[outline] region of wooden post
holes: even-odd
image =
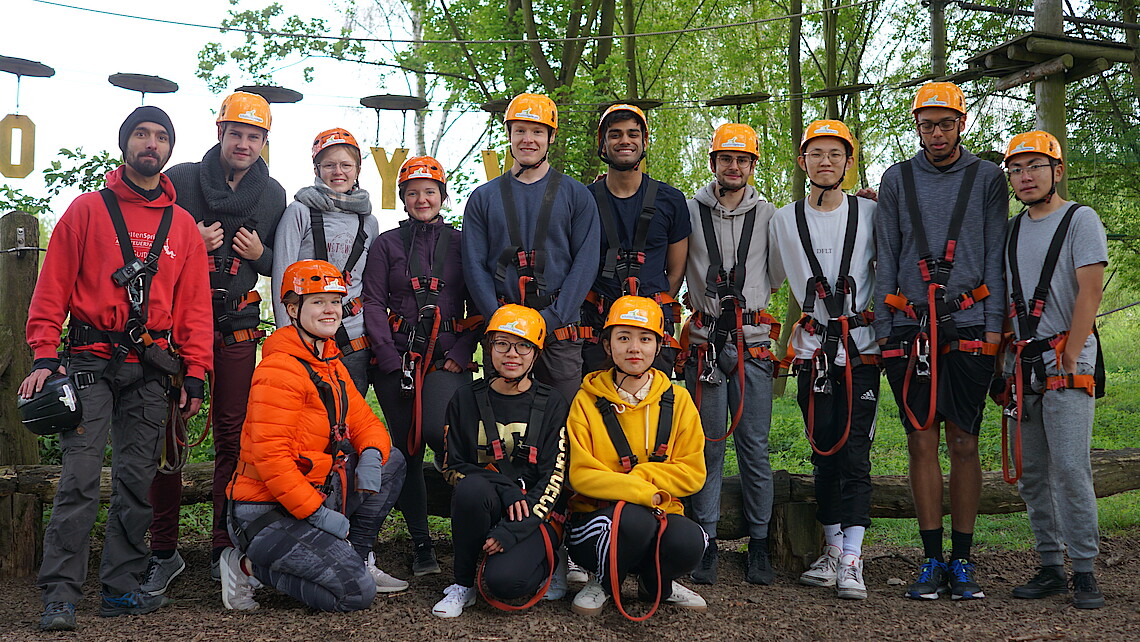
[[[31,368],[32,354],[25,341],[25,330],[30,302],[38,274],[39,258],[39,222],[35,216],[16,211],[0,217],[0,283],[5,284],[5,304],[0,306],[0,465],[39,464],[38,440],[21,425],[16,405],[17,388]],[[41,553],[42,501],[33,494],[17,493],[13,491],[0,494],[0,578],[24,577],[35,573]]]
[[[800,45],[802,20],[799,16],[790,19],[788,54],[790,108],[791,144],[797,156],[803,134],[803,89],[801,71]],[[789,297],[783,330],[777,342],[776,354],[782,357],[785,353],[791,332],[792,325],[799,317],[801,312],[796,302]],[[800,200],[805,197],[806,174],[795,162],[791,180],[792,201]],[[786,386],[786,378],[777,378],[774,382],[774,396],[782,396]],[[802,12],[802,0],[792,0],[789,12],[795,16]]]
[[[1056,73],[1035,82],[1036,112],[1036,122],[1037,128],[1053,134],[1059,142],[1063,151],[1068,152],[1065,102],[1067,98],[1064,73]],[[1061,0],[1034,0],[1034,31],[1059,35],[1063,33],[1063,17]],[[1057,193],[1063,198],[1068,198],[1066,175],[1057,186]],[[1051,53],[1047,51],[1036,51],[1031,42],[1027,42],[1027,48],[1036,53]]]
[[[931,72],[937,77],[945,76],[947,71],[945,10],[946,0],[928,0],[930,15],[931,58]]]

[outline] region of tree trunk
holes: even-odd
[[[800,48],[802,19],[794,16],[790,21],[788,47],[788,62],[790,124],[790,142],[795,152],[794,156],[798,155],[798,147],[803,135],[803,87],[801,73],[801,52]],[[782,358],[786,351],[792,330],[792,325],[799,319],[801,312],[796,302],[789,296],[785,319],[781,334],[777,341],[776,354]],[[795,162],[791,180],[791,189],[793,201],[805,198],[805,172]],[[777,378],[774,383],[774,395],[782,396],[786,387],[786,378]],[[802,12],[802,0],[791,0],[789,11],[793,16]]]
[[[37,279],[40,253],[37,249],[14,251],[6,251],[20,247],[39,247],[39,220],[34,216],[18,211],[9,213],[0,218],[0,259],[0,283],[4,283],[5,301],[0,307],[0,464],[31,464],[39,462],[38,442],[35,436],[24,428],[20,420],[16,403],[18,386],[30,370],[32,363],[32,353],[24,339],[29,307]]]
[[[1053,134],[1059,142],[1064,153],[1068,153],[1066,115],[1066,91],[1064,73],[1058,73],[1034,82],[1036,102],[1036,122],[1037,128]],[[1061,0],[1034,0],[1034,31],[1059,35],[1063,34],[1063,17]],[[1067,177],[1063,176],[1057,187],[1057,193],[1063,198],[1068,198]],[[1042,51],[1036,53],[1050,53]]]

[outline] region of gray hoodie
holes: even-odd
[[[768,254],[768,227],[775,210],[773,205],[761,199],[755,188],[750,185],[744,187],[744,196],[739,206],[729,212],[717,200],[717,183],[715,179],[687,201],[692,228],[686,264],[686,281],[690,303],[697,310],[714,316],[720,314],[720,299],[706,297],[706,277],[710,262],[698,204],[705,204],[711,208],[714,231],[725,271],[730,271],[735,264],[737,250],[744,226],[746,213],[755,205],[757,214],[745,266],[746,278],[742,291],[745,301],[745,311],[758,311],[766,309],[770,301],[771,283],[767,268]],[[770,327],[766,325],[754,326],[745,326],[745,342],[751,344],[768,341]],[[690,326],[690,340],[695,343],[708,342],[707,329]]]
[[[966,167],[980,163],[970,194],[965,216],[957,242],[954,263],[946,289],[947,298],[954,298],[983,284],[989,288],[989,297],[971,307],[952,314],[958,327],[983,326],[986,332],[1001,332],[1007,309],[1003,271],[1003,258],[1008,212],[1008,192],[1002,171],[994,163],[980,159],[962,146],[960,159],[944,172],[929,162],[921,150],[912,160],[918,201],[930,251],[935,258],[943,257],[951,217]],[[919,258],[902,183],[902,171],[899,163],[889,167],[882,177],[875,222],[877,253],[874,330],[877,338],[889,337],[894,326],[916,325],[917,321],[894,311],[884,303],[886,295],[898,292],[915,303],[927,300],[927,289],[918,267]]]

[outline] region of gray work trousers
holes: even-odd
[[[743,414],[732,436],[735,446],[743,497],[743,510],[750,538],[767,538],[773,503],[773,486],[768,441],[771,422],[773,383],[773,361],[747,357],[745,361]],[[727,440],[711,441],[725,435],[740,401],[739,373],[734,371],[737,365],[737,353],[735,345],[727,343],[719,356],[715,383],[700,383],[701,391],[700,415],[705,435],[704,455],[706,467],[706,481],[704,487],[690,498],[693,517],[711,538],[717,537],[724,460]],[[697,364],[690,358],[685,367],[686,386],[695,400],[697,396]]]
[[[82,585],[87,574],[91,533],[99,509],[100,477],[108,435],[113,445],[112,466],[112,490],[99,573],[104,593],[117,596],[139,589],[139,577],[145,570],[150,553],[144,538],[153,516],[147,493],[155,474],[169,409],[164,383],[156,379],[135,386],[143,377],[143,367],[137,363],[123,363],[111,382],[100,378],[94,384],[79,391],[84,417],[81,426],[61,434],[62,470],[50,520],[44,536],[44,555],[37,581],[44,603],[59,601],[77,603],[82,597]],[[109,361],[85,352],[72,353],[67,364],[69,373],[89,372],[101,377]]]

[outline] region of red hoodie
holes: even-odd
[[[125,289],[114,284],[110,275],[123,266],[123,258],[109,213],[98,191],[76,197],[54,228],[30,308],[25,334],[36,358],[56,358],[63,323],[69,314],[104,331],[123,332],[130,312]],[[175,189],[165,174],[160,175],[162,196],[149,202],[124,182],[122,166],[107,175],[107,186],[116,194],[138,259],[146,258],[165,207],[174,206],[173,222],[158,262],[158,271],[150,287],[147,328],[157,331],[172,330],[174,340],[186,362],[188,376],[203,379],[212,362],[213,326],[207,262],[203,241],[191,215],[175,203]],[[106,343],[76,348],[109,357],[111,351]],[[138,361],[133,351],[127,360]]]

